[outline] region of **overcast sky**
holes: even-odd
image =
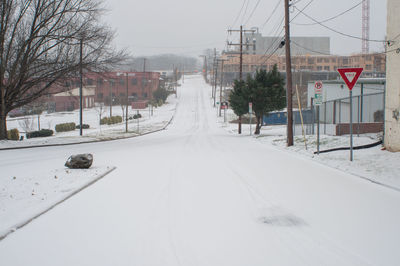
[[[227,29],[231,27],[236,30],[242,23],[247,28],[258,27],[263,35],[277,35],[283,27],[278,27],[283,16],[284,12],[283,6],[284,0],[168,0],[104,0],[109,11],[104,18],[110,26],[118,33],[115,41],[118,48],[127,48],[133,56],[151,55],[163,53],[171,53],[198,56],[207,48],[225,49],[227,37],[232,42],[238,41],[238,34],[227,35]],[[354,39],[339,35],[319,25],[300,26],[293,23],[314,23],[309,19],[300,13],[293,21],[291,32],[292,36],[331,36],[331,52],[335,54],[346,54],[357,53],[361,51],[361,40]],[[318,21],[330,18],[360,3],[362,0],[297,0],[296,8],[302,9],[310,2],[312,3],[303,11]],[[354,9],[334,20],[324,23],[328,26],[346,34],[362,37],[362,4]],[[370,28],[370,39],[384,40],[386,31],[386,0],[370,0],[371,9]],[[377,42],[370,42],[370,51],[383,51],[383,44]],[[279,6],[269,21],[263,26],[267,19],[279,1]],[[298,11],[292,8],[291,18],[297,15]],[[258,7],[254,9],[258,1]],[[249,17],[253,10],[253,15]]]

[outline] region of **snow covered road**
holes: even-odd
[[[35,172],[46,167],[50,169],[63,164],[71,153],[89,152],[94,154],[95,166],[113,165],[118,167],[114,172],[26,226],[0,241],[0,264],[5,266],[24,265],[123,265],[188,266],[343,265],[399,265],[400,228],[399,193],[269,146],[243,136],[230,135],[218,125],[209,97],[210,89],[199,75],[185,78],[185,83],[179,89],[179,102],[174,120],[167,130],[138,138],[73,146],[40,148],[25,150],[0,151],[1,177],[20,174],[27,171]]]

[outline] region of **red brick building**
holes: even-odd
[[[92,86],[92,85],[96,87],[95,94],[95,102],[109,102],[112,95],[113,102],[115,102],[119,99],[125,99],[127,90],[128,90],[129,101],[148,100],[152,99],[153,92],[157,90],[159,86],[160,77],[160,73],[156,72],[109,72],[107,73],[86,75],[84,83],[85,85]]]

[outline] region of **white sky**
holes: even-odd
[[[249,18],[258,0],[168,0],[159,0],[135,1],[129,0],[104,0],[106,6],[110,11],[106,14],[105,19],[117,32],[116,44],[120,48],[127,48],[135,56],[171,53],[198,56],[205,48],[225,49],[227,37],[232,41],[237,41],[238,34],[228,36],[227,29],[231,26],[238,28],[240,24],[246,24],[246,28],[261,27],[279,1],[281,2],[279,7],[269,22],[261,31],[265,35],[273,35],[283,16],[283,0],[260,0],[259,4],[252,17]],[[311,26],[302,26],[292,25],[291,32],[292,36],[331,36],[331,52],[335,54],[346,54],[361,52],[361,40],[353,39],[336,34],[319,25]],[[361,2],[361,0],[297,0],[296,6],[301,9],[311,1],[311,4],[303,11],[320,21],[334,16],[348,9]],[[334,20],[325,23],[326,25],[344,33],[356,36],[362,37],[361,22],[361,4],[357,8]],[[370,39],[384,40],[386,31],[386,0],[370,0],[371,9],[370,32]],[[370,51],[383,51],[383,44],[370,42]],[[313,23],[312,21],[300,14],[293,22],[298,23]],[[232,26],[244,2],[248,9],[243,17],[245,7],[236,22]],[[298,12],[293,9],[292,19]]]

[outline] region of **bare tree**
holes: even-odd
[[[21,119],[18,120],[18,123],[21,129],[22,128],[24,131],[25,132],[30,132],[34,130],[34,118],[31,116],[26,116]]]
[[[111,45],[114,34],[107,26],[102,25],[99,20],[104,11],[101,1],[97,0],[1,0],[0,5],[0,139],[6,139],[6,116],[11,110],[25,105],[38,99],[45,94],[58,92],[66,89],[62,85],[66,79],[76,78],[81,66],[85,71],[105,71],[109,67],[121,62],[126,56],[124,51],[116,52]],[[82,64],[80,64],[81,52],[82,50]]]

